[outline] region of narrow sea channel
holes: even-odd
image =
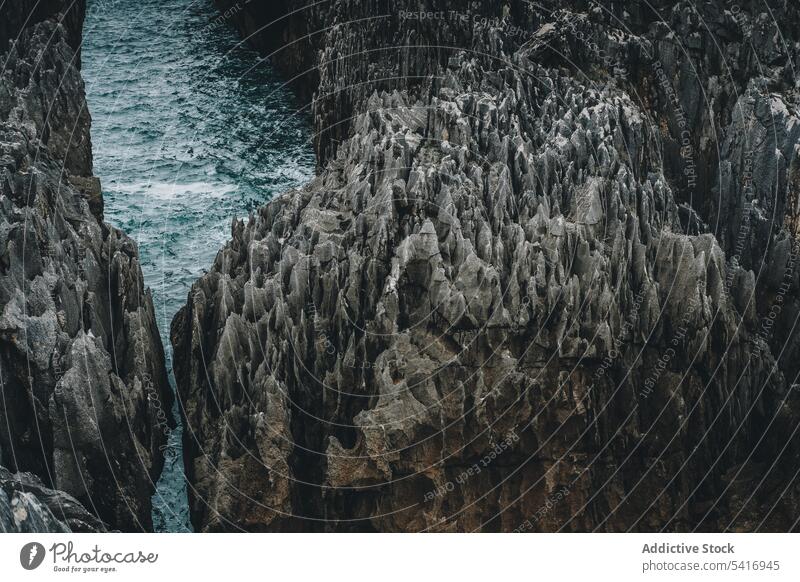
[[[94,173],[102,180],[106,221],[128,233],[138,244],[146,284],[151,288],[173,388],[169,327],[176,312],[186,301],[191,284],[211,265],[216,254],[229,237],[232,218],[242,218],[279,193],[308,181],[313,176],[315,163],[311,142],[310,118],[296,112],[298,103],[272,68],[253,51],[242,46],[234,29],[222,21],[210,0],[89,0],[84,30],[83,73],[93,125]],[[180,423],[169,439],[175,454],[168,459],[153,498],[153,519],[156,532],[191,531],[181,448],[183,430],[176,405],[173,412]]]

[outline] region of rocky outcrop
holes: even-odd
[[[36,532],[63,533],[102,533],[109,530],[104,523],[86,510],[78,501],[68,494],[45,487],[39,478],[29,473],[12,474],[0,466],[0,533],[31,533]]]
[[[0,78],[0,387],[0,462],[13,471],[37,475],[45,487],[60,490],[77,499],[113,528],[133,530],[151,529],[150,498],[163,461],[171,396],[150,293],[144,287],[136,247],[131,238],[102,222],[102,198],[99,181],[92,176],[90,124],[75,47],[79,41],[85,2],[4,2],[0,7],[0,46],[7,46]]]
[[[0,53],[5,53],[9,46],[21,38],[26,29],[35,24],[48,19],[60,22],[66,34],[66,40],[69,45],[78,55],[74,66],[80,67],[79,51],[81,43],[83,23],[86,10],[86,0],[10,0],[3,3],[0,7]]]
[[[720,2],[593,3],[338,1],[320,3],[217,2],[244,33],[311,92],[321,174],[307,187],[280,197],[232,228],[231,237],[172,325],[176,377],[187,425],[185,446],[194,524],[199,530],[526,531],[788,530],[797,528],[798,414],[799,213],[798,8],[787,2],[744,2],[731,12]],[[315,71],[303,70],[309,43]],[[282,35],[266,34],[279,19]]]

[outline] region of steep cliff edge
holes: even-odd
[[[85,3],[69,1],[39,2],[16,1],[0,3],[0,257],[0,464],[15,472],[29,472],[41,479],[40,487],[64,491],[115,529],[151,530],[150,497],[162,465],[171,396],[150,293],[144,287],[135,244],[126,235],[102,222],[103,205],[99,181],[92,175],[90,126],[78,56]]]
[[[232,229],[232,236],[172,324],[176,376],[187,424],[184,455],[193,489],[192,516],[198,530],[535,531],[796,530],[800,463],[798,368],[800,150],[798,8],[789,2],[744,2],[733,12],[717,2],[594,3],[338,1],[298,4],[254,1],[244,4],[218,1],[224,14],[311,95],[321,172],[314,182],[269,203]]]

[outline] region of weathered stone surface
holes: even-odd
[[[4,2],[1,9],[0,47],[6,46],[0,78],[0,391],[0,462],[13,471],[34,473],[48,487],[65,491],[90,509],[112,527],[127,530],[151,529],[150,498],[163,463],[162,446],[166,443],[167,419],[171,398],[150,292],[144,288],[136,246],[126,235],[102,222],[102,197],[98,180],[92,176],[90,122],[74,47],[79,42],[84,2],[45,2],[32,13],[26,11],[34,2]]]
[[[315,96],[313,106],[321,173],[311,185],[278,198],[232,228],[232,236],[172,324],[176,376],[187,421],[185,456],[193,487],[192,516],[197,529],[440,531],[786,530],[797,527],[800,444],[798,437],[798,185],[798,8],[779,2],[770,17],[758,2],[743,2],[738,17],[719,3],[655,2],[656,12],[639,3],[547,2],[395,2],[338,0],[303,7],[289,2],[250,2],[230,16],[247,35],[263,30],[291,6],[281,37],[257,34],[252,39],[288,73],[311,58],[316,70],[300,79]],[[416,20],[407,13],[442,9],[468,17]]]
[[[109,531],[104,523],[89,512],[73,497],[61,491],[56,491],[45,487],[39,478],[29,473],[12,474],[4,468],[0,466],[0,533],[21,533],[42,532],[57,533],[64,532],[87,533],[99,533]]]
[[[66,35],[66,39],[73,51],[77,51],[79,56],[86,5],[85,0],[7,0],[0,5],[0,52],[4,52],[8,49],[8,45],[13,43],[22,37],[25,30],[33,24],[49,19],[57,20],[63,24]],[[74,65],[81,66],[79,57]]]

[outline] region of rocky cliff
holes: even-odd
[[[28,472],[42,480],[37,487],[61,490],[51,494],[72,496],[112,527],[132,531],[151,528],[150,497],[162,465],[171,397],[150,294],[144,287],[135,244],[128,236],[104,223],[100,183],[92,174],[90,124],[79,67],[79,49],[85,3],[69,1],[17,1],[0,3],[0,261],[0,463],[15,472]]]
[[[526,2],[334,0],[310,3],[218,0],[223,13],[312,99],[320,174],[310,185],[269,202],[245,222],[237,222],[208,274],[197,282],[172,327],[176,375],[187,426],[185,446],[194,524],[199,530],[338,531],[520,531],[797,530],[800,461],[797,322],[800,311],[800,225],[799,9],[790,1],[696,2]]]

